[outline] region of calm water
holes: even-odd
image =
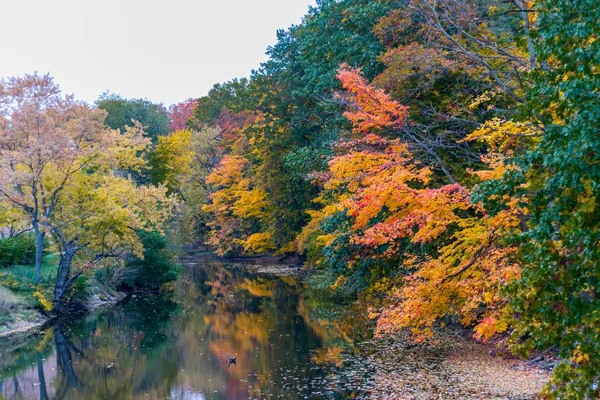
[[[0,399],[56,398],[111,399],[148,398],[156,399],[345,398],[352,394],[334,378],[341,367],[340,354],[352,351],[347,332],[351,332],[352,322],[332,322],[336,309],[320,295],[307,290],[293,278],[251,274],[219,264],[200,262],[187,267],[173,294],[151,298],[137,297],[104,311],[93,313],[82,319],[54,326],[19,344],[9,344],[6,339],[0,339]],[[227,366],[226,353],[237,354],[237,364]]]

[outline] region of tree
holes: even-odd
[[[161,184],[167,187],[169,193],[180,192],[181,181],[187,175],[191,173],[191,164],[194,153],[191,149],[191,142],[192,132],[185,130],[181,130],[158,138],[158,142],[153,151],[149,156],[148,164],[150,168],[149,175],[151,183],[157,185]]]
[[[54,300],[56,312],[63,312],[71,284],[81,272],[71,274],[72,262],[91,267],[108,258],[117,259],[128,252],[141,253],[141,244],[135,231],[150,228],[160,230],[171,208],[164,187],[139,187],[121,171],[138,170],[146,163],[138,156],[150,143],[138,122],[121,133],[104,127],[105,112],[75,101],[71,96],[63,97],[51,77],[34,74],[3,81],[0,90],[2,110],[2,123],[0,133],[0,193],[6,201],[22,211],[36,234],[36,277],[39,277],[39,266],[45,233],[51,234],[60,253]]]
[[[207,183],[213,186],[215,190],[210,194],[210,202],[204,206],[203,210],[212,214],[214,220],[209,223],[212,229],[208,243],[216,247],[218,255],[225,255],[238,254],[243,251],[250,254],[275,250],[269,232],[261,232],[267,213],[267,193],[262,189],[253,187],[250,180],[246,177],[247,173],[248,160],[240,156],[224,156],[215,169],[207,178]]]
[[[246,110],[252,110],[254,105],[250,99],[251,97],[248,78],[237,79],[237,78],[228,82],[214,85],[209,92],[208,95],[198,99],[193,119],[190,121],[194,129],[200,129],[203,124],[213,125],[224,109],[228,110],[229,112],[236,113]]]
[[[107,262],[122,263],[125,257],[130,254],[142,257],[144,249],[140,234],[144,231],[152,231],[163,232],[165,223],[173,210],[174,202],[167,196],[165,187],[139,186],[130,177],[120,177],[118,171],[113,167],[125,165],[108,165],[104,159],[96,168],[78,173],[76,183],[70,186],[65,194],[65,200],[61,202],[59,211],[46,224],[56,243],[60,253],[53,305],[56,313],[64,312],[67,302],[70,288],[75,279],[86,270],[93,269]],[[117,146],[113,151],[123,151],[128,157],[133,155],[127,147]],[[74,263],[80,270],[74,273],[72,269]]]
[[[423,204],[423,210],[435,210],[427,215],[428,219],[436,219],[437,229],[429,230],[422,228],[409,233],[411,241],[424,244],[435,240],[435,251],[424,256],[418,255],[405,258],[403,265],[409,273],[394,290],[389,302],[378,319],[378,333],[389,333],[410,328],[417,341],[431,337],[434,324],[450,316],[457,317],[464,326],[474,328],[476,338],[486,340],[497,334],[506,332],[512,327],[513,321],[506,288],[520,277],[521,273],[518,257],[518,249],[509,239],[523,230],[526,211],[516,197],[505,197],[496,199],[502,204],[502,208],[493,207],[491,198],[478,203],[472,200],[486,183],[502,177],[513,168],[507,161],[514,154],[531,146],[538,137],[539,131],[535,126],[496,119],[488,122],[469,135],[466,140],[486,142],[490,151],[481,157],[483,162],[488,168],[473,173],[482,181],[471,190],[462,189],[462,194],[440,202],[434,196],[426,200],[431,204]],[[387,236],[389,231],[378,229],[382,235],[373,237],[380,243],[393,240],[394,235]],[[445,228],[451,237],[439,240],[439,227]],[[440,225],[443,214],[452,216]]]
[[[202,206],[209,202],[210,189],[206,179],[217,162],[217,150],[220,142],[221,130],[214,128],[204,128],[199,131],[193,131],[185,130],[173,132],[167,136],[160,137],[156,146],[150,154],[148,163],[150,183],[157,185],[164,185],[167,189],[169,195],[173,195],[181,200],[178,209],[177,216],[171,225],[175,228],[171,233],[178,233],[180,238],[184,242],[203,240],[207,233],[208,214],[202,210]]]
[[[171,132],[181,131],[189,128],[188,121],[194,116],[195,112],[198,105],[198,100],[191,98],[183,102],[169,106],[169,110],[170,126]]]
[[[134,127],[134,121],[141,123],[147,135],[152,141],[152,143],[156,143],[159,136],[167,135],[171,131],[169,114],[162,104],[156,104],[146,99],[126,99],[116,94],[104,93],[96,102],[97,107],[107,112],[105,123],[108,127],[125,132],[127,127]]]
[[[178,223],[178,226],[183,237],[187,241],[203,238],[207,235],[208,229],[209,215],[201,207],[209,201],[210,189],[206,179],[217,162],[217,150],[219,143],[219,139],[221,132],[215,128],[205,128],[199,131],[193,131],[191,135],[191,142],[190,147],[192,151],[193,155],[191,163],[190,173],[184,176],[180,183],[179,190],[181,195],[184,200],[181,205]]]
[[[4,200],[26,215],[36,237],[35,281],[39,281],[45,232],[42,226],[53,214],[67,187],[73,183],[76,174],[91,164],[104,149],[103,137],[105,112],[91,109],[84,104],[74,101],[72,96],[62,97],[58,87],[49,75],[41,76],[35,74],[17,78],[10,78],[0,83],[1,124],[0,129],[0,194]]]
[[[511,289],[516,328],[514,337],[517,342],[524,341],[523,350],[528,351],[534,348],[548,349],[557,346],[563,361],[557,367],[545,393],[551,398],[597,398],[600,366],[600,305],[598,288],[600,283],[600,214],[597,200],[600,196],[599,139],[600,111],[597,105],[600,88],[599,70],[600,52],[598,13],[595,1],[540,0],[534,2],[536,20],[531,34],[538,62],[530,74],[533,84],[524,107],[527,117],[542,129],[538,143],[512,159],[513,170],[501,179],[488,184],[486,195],[490,198],[501,196],[516,196],[527,208],[527,222],[525,231],[514,238],[520,246],[523,273]]]

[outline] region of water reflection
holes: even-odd
[[[149,298],[134,298],[110,310],[93,314],[80,321],[59,324],[22,344],[4,344],[0,358],[0,399],[104,398],[112,399],[147,398],[195,399],[300,398],[341,398],[347,395],[332,388],[324,378],[342,365],[338,355],[352,343],[344,333],[347,329],[318,314],[328,311],[319,295],[307,294],[293,278],[277,278],[249,274],[214,263],[189,266],[172,295]],[[226,353],[237,354],[236,364],[228,365]]]

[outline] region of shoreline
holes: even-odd
[[[42,320],[33,322],[20,324],[20,325],[8,330],[0,332],[0,341],[4,339],[12,339],[18,336],[22,335],[23,338],[30,336],[38,332],[54,322],[58,318],[55,316],[50,316],[40,313],[39,315]],[[97,310],[103,307],[107,307],[115,305],[125,300],[129,295],[118,291],[118,296],[112,296],[107,300],[100,300],[97,295],[94,296],[84,304],[86,310],[79,313],[73,313],[68,315],[68,317],[78,316],[82,316]]]

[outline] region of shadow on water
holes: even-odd
[[[155,297],[134,297],[121,304],[70,323],[62,322],[19,344],[0,343],[0,399],[106,398],[111,399],[145,398],[198,399],[297,398],[345,398],[350,396],[327,379],[341,367],[340,353],[351,350],[351,342],[344,332],[348,328],[329,321],[328,315],[336,311],[322,296],[305,290],[294,278],[257,275],[230,268],[218,263],[199,263],[188,266],[172,294]],[[235,365],[228,361],[226,353],[237,354]]]

